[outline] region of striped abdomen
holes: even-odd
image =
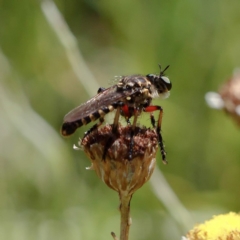
[[[77,129],[78,128],[91,122],[95,121],[101,117],[103,118],[106,114],[112,111],[119,105],[116,104],[112,104],[114,105],[110,105],[107,107],[103,107],[100,109],[92,113],[85,117],[80,118],[81,115],[79,113],[79,119],[72,121],[70,116],[68,120],[68,115],[65,117],[66,119],[62,126],[61,132],[63,136],[67,136],[73,134]]]

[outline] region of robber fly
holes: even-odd
[[[149,74],[145,76],[141,75],[132,75],[121,77],[117,84],[105,89],[100,87],[96,95],[85,103],[72,110],[65,116],[61,131],[63,136],[67,136],[72,134],[80,127],[98,119],[100,121],[97,123],[85,133],[84,137],[99,127],[104,121],[104,116],[116,109],[116,112],[113,124],[113,131],[117,131],[120,115],[124,116],[128,123],[130,124],[130,118],[133,117],[131,139],[133,139],[134,131],[137,121],[138,116],[143,112],[150,112],[152,126],[156,129],[163,162],[166,162],[166,155],[161,134],[161,126],[163,111],[162,107],[154,105],[151,105],[152,99],[158,97],[165,98],[169,96],[169,92],[172,87],[172,85],[168,77],[164,76],[164,72],[168,69],[169,65],[161,72],[161,67],[159,64],[160,70],[160,75],[153,74]],[[157,125],[152,112],[159,110],[159,115]],[[132,157],[132,152],[133,140],[131,140],[129,155],[130,160]]]

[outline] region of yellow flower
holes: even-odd
[[[222,215],[214,216],[211,220],[207,221],[203,224],[198,225],[188,232],[186,237],[188,237],[184,239],[191,240],[240,240],[240,215],[232,212],[229,213],[224,215]]]

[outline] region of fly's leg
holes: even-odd
[[[166,157],[166,153],[164,148],[163,139],[161,133],[161,128],[158,124],[156,128],[155,126],[155,120],[153,115],[151,113],[151,121],[153,126],[156,130],[158,138],[158,142],[160,149],[161,154],[163,163],[166,164],[167,164]],[[154,126],[153,124],[154,122]]]
[[[124,116],[126,121],[128,125],[131,125],[130,119],[133,115],[134,117],[133,123],[131,127],[130,138],[129,148],[128,155],[128,160],[132,160],[133,156],[133,155],[134,137],[135,128],[137,120],[138,115],[138,111],[133,107],[129,107],[128,105],[124,104],[122,104],[120,108],[120,110],[119,114],[123,115]],[[115,118],[116,120],[116,115]],[[118,123],[118,118],[117,121]]]
[[[112,131],[114,133],[116,133],[118,128],[120,113],[120,107],[122,104],[122,102],[114,104],[116,106],[113,106],[117,109],[116,112],[114,119]]]
[[[133,156],[133,152],[134,142],[134,137],[135,127],[132,126],[130,136],[129,150],[128,155],[128,159],[131,160],[132,160]]]
[[[89,130],[84,133],[84,135],[83,139],[92,132],[100,127],[104,121],[104,118],[102,117],[100,117],[100,113],[98,111],[93,114],[97,115],[94,117],[97,118],[99,117],[99,122],[93,125]],[[100,110],[105,114],[107,114],[109,112],[109,108],[104,108]],[[97,92],[98,93],[100,93],[104,91],[106,89],[102,87],[100,87]]]
[[[83,139],[92,132],[100,127],[104,121],[104,119],[105,118],[101,117],[99,118],[99,122],[93,125],[89,130],[84,133],[84,135]]]
[[[104,148],[102,159],[105,160],[108,149],[109,149],[115,140],[118,136],[119,132],[118,134],[118,129],[120,114],[121,108],[124,104],[121,102],[116,102],[118,103],[114,103],[113,102],[112,107],[116,109],[116,113],[114,119],[114,121],[112,127],[112,134],[108,139],[106,144]]]
[[[120,109],[120,114],[124,116],[126,121],[128,125],[131,125],[130,119],[133,115],[134,117],[133,123],[131,127],[130,138],[129,148],[128,157],[129,160],[132,160],[133,156],[133,155],[134,137],[135,130],[137,119],[139,113],[139,109],[137,112],[136,108],[128,106],[127,104],[122,104],[121,108]]]
[[[131,129],[130,138],[129,151],[128,156],[129,160],[132,160],[133,156],[134,139],[135,130],[137,122],[137,119],[140,113],[139,107],[138,109],[136,109],[135,108],[133,121]]]
[[[118,103],[114,103],[111,105],[103,107],[97,111],[92,114],[91,114],[85,118],[81,120],[85,125],[89,123],[90,121],[94,121],[98,119],[99,119],[99,121],[98,123],[93,125],[88,131],[86,131],[83,138],[84,138],[88,135],[95,130],[96,130],[101,126],[104,121],[104,116],[108,113],[119,107],[122,103],[120,102],[116,102]],[[118,125],[119,115],[120,109],[118,109],[116,114],[113,126],[114,130],[116,128],[117,130]]]
[[[166,164],[167,164],[166,157],[166,153],[164,148],[163,139],[161,133],[161,125],[162,121],[163,111],[162,107],[158,106],[149,106],[145,108],[144,107],[143,111],[152,113],[151,114],[150,116],[151,118],[151,123],[154,129],[155,127],[158,139],[158,142],[160,149],[161,154],[163,163]],[[156,125],[156,122],[152,112],[156,111],[159,110],[159,115],[157,123],[157,127]]]
[[[131,125],[130,118],[125,118],[125,119],[127,123],[127,125]]]
[[[131,125],[130,118],[134,115],[135,109],[134,107],[129,107],[129,106],[125,104],[125,106],[124,104],[121,108],[121,115],[123,115],[127,123],[127,125]]]

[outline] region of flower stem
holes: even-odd
[[[114,240],[118,240],[118,239],[113,231],[112,233],[111,231],[111,234]]]
[[[130,203],[132,196],[133,195],[125,195],[120,192],[119,197],[120,195],[120,211],[121,217],[120,234],[120,240],[128,240],[129,235],[129,231],[131,223],[130,212]]]

